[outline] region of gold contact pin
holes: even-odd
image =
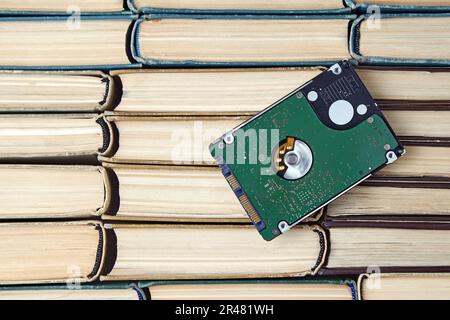
[[[230,174],[232,175],[229,175],[226,179],[230,185],[233,190],[235,190],[239,188],[240,186],[237,180],[234,176],[234,175]]]
[[[260,222],[261,222],[261,220],[258,214],[254,208],[251,204],[247,196],[245,195],[241,195],[239,198],[239,200],[249,216],[253,223],[256,224]]]

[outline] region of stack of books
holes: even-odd
[[[2,185],[0,200],[0,299],[395,299],[450,298],[450,68],[450,1],[340,0],[255,0],[249,1],[114,0],[100,1],[62,0],[2,0],[0,4],[0,178]],[[358,61],[357,71],[407,149],[408,154],[335,201],[307,221],[271,242],[262,241],[208,152],[208,143],[344,58]]]

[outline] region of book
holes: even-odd
[[[56,158],[87,159],[95,160],[97,155],[108,151],[110,139],[108,123],[96,114],[70,115],[50,114],[9,114],[0,116],[0,157],[3,161],[10,160],[17,162],[43,159],[50,158]]]
[[[218,168],[208,167],[164,166],[147,166],[111,165],[104,163],[109,170],[111,189],[116,191],[114,204],[105,211],[101,218],[108,220],[126,220],[186,222],[203,222],[228,223],[232,222],[245,223],[250,223],[248,215],[232,192],[230,192],[229,187]],[[322,210],[307,219],[308,222],[315,221],[321,218]],[[171,200],[167,201],[168,194]]]
[[[448,222],[409,221],[405,220],[363,221],[348,219],[344,221],[326,221],[322,226],[315,224],[297,226],[283,237],[269,243],[260,240],[256,231],[251,225],[209,224],[145,224],[135,225],[127,223],[105,224],[87,221],[73,222],[0,223],[0,284],[39,283],[64,283],[75,286],[81,283],[99,279],[103,281],[187,280],[286,278],[314,275],[334,275],[367,273],[376,265],[378,272],[448,272],[450,265],[449,251],[450,231]]]
[[[275,15],[271,16],[205,15],[150,15],[136,23],[134,32],[137,45],[132,55],[137,62],[152,65],[215,65],[219,66],[286,65],[314,65],[329,64],[349,57],[347,32],[349,23],[353,16],[336,15],[318,16],[297,16]]]
[[[358,66],[356,71],[368,88],[370,92],[382,109],[389,110],[417,109],[422,110],[431,110],[448,109],[450,100],[446,93],[448,83],[446,79],[450,76],[449,69],[445,68],[427,67],[411,67],[391,66]]]
[[[110,206],[111,192],[109,188],[107,173],[102,167],[90,166],[17,165],[0,165],[0,178],[3,187],[0,196],[0,219],[25,219],[54,218],[87,218],[100,215]]]
[[[121,163],[164,164],[212,164],[213,160],[209,153],[208,144],[225,132],[235,127],[246,120],[249,116],[199,115],[166,115],[138,116],[138,114],[99,116],[95,114],[47,114],[9,115],[2,116],[0,134],[0,160],[4,162],[9,159],[21,162],[40,162],[51,159],[61,161],[89,159],[93,163],[98,155],[100,160]],[[450,110],[392,110],[388,109],[384,114],[409,150],[406,159],[411,165],[398,165],[386,169],[383,173],[410,175],[447,175],[448,171],[445,167],[445,161],[449,151],[446,147],[450,142]]]
[[[63,16],[37,17],[0,17],[0,31],[4,40],[0,46],[0,68],[8,69],[116,69],[128,67],[138,67],[142,64],[159,65],[189,64],[228,65],[311,65],[330,64],[349,57],[347,31],[351,16],[339,15],[310,16],[262,15],[251,16],[225,15],[198,16],[194,15],[178,16],[174,15],[162,16],[152,15],[136,20],[136,16],[122,15],[91,15],[68,19]],[[178,46],[172,45],[175,40]]]
[[[155,164],[213,165],[215,163],[209,152],[209,143],[249,118],[245,116],[139,116],[113,115],[105,117],[118,133],[112,137],[112,144],[120,146],[108,155],[99,157],[102,161],[114,163]],[[408,116],[420,111],[394,111],[394,113],[388,111],[384,113],[394,130],[400,127],[400,139],[406,146],[407,154],[401,161],[385,168],[376,174],[386,176],[450,176],[447,160],[450,155],[450,150],[445,143],[438,143],[442,140],[447,141],[449,132],[448,128],[449,122],[445,120],[450,115],[449,111],[434,111],[426,117],[414,116]],[[410,122],[404,122],[397,112],[403,112]],[[434,126],[433,130],[426,130]]]
[[[0,68],[8,69],[43,69],[65,69],[88,68],[105,69],[132,66],[128,54],[131,44],[129,40],[129,33],[134,17],[127,15],[106,15],[104,16],[81,16],[77,18],[69,19],[63,16],[41,17],[6,17],[0,18],[0,31],[2,35],[2,41],[0,45]]]
[[[375,64],[398,64],[437,65],[448,66],[450,63],[450,57],[448,44],[441,40],[450,37],[450,15],[442,13],[433,15],[419,14],[402,15],[400,14],[383,14],[379,20],[375,21],[368,16],[361,16],[355,20],[352,26],[350,37],[350,51],[353,57],[361,62]]]
[[[405,141],[405,144],[408,154],[402,161],[386,167],[379,171],[376,175],[385,177],[389,176],[412,177],[433,177],[437,178],[450,177],[450,169],[448,165],[448,161],[450,154],[450,149],[446,144],[442,145],[411,144]]]
[[[110,75],[95,71],[68,71],[0,70],[0,112],[10,113],[29,112],[92,112],[113,111],[117,114],[161,115],[254,115],[319,74],[325,68],[321,67],[280,67],[276,68],[249,68],[197,69],[137,69],[111,70]],[[427,111],[441,111],[450,109],[450,96],[449,92],[450,72],[443,68],[366,67],[358,66],[356,70],[382,109],[405,117],[405,113],[394,113],[394,111],[413,110],[425,112],[410,114],[422,117],[435,114]],[[445,114],[440,113],[432,120],[439,121]],[[436,126],[428,126],[427,130],[433,130]]]
[[[205,222],[209,221],[220,222],[250,222],[249,218],[237,199],[229,189],[228,185],[218,168],[202,167],[168,166],[141,166],[113,165],[111,171],[118,193],[117,205],[109,209],[102,218],[107,219],[194,222]],[[170,201],[166,200],[170,194]]]
[[[376,8],[384,12],[448,12],[450,7],[450,2],[447,0],[430,0],[426,1],[416,0],[343,0],[346,2],[347,6],[355,10],[362,11],[371,12]]]
[[[46,14],[51,13],[70,14],[74,12],[86,13],[87,12],[120,12],[124,10],[124,5],[123,0],[83,1],[85,0],[46,0],[37,2],[33,0],[23,0],[19,1],[13,0],[3,0],[0,4],[0,12],[11,14],[23,14],[27,13],[38,14]]]
[[[136,12],[158,12],[193,13],[198,12],[221,13],[282,13],[286,14],[291,13],[328,13],[349,12],[350,10],[344,6],[343,2],[338,0],[330,0],[308,1],[304,0],[298,1],[286,0],[274,2],[265,0],[229,1],[213,1],[209,0],[197,1],[176,1],[146,0],[128,0],[128,7]]]
[[[112,103],[114,86],[114,82],[110,76],[101,72],[89,71],[44,71],[0,70],[0,112],[9,113],[13,113],[60,112],[97,112],[102,111]]]
[[[157,115],[170,114],[253,114],[263,109],[319,74],[323,68],[300,68],[235,68],[213,69],[162,69],[140,70],[116,70],[111,73],[117,85],[119,98],[113,109],[115,113],[120,114],[132,113],[139,114],[153,114]]]
[[[328,205],[326,212],[327,218],[343,218],[348,217],[364,219],[371,217],[388,217],[397,216],[408,217],[432,217],[436,219],[443,219],[450,214],[450,180],[441,179],[437,181],[422,179],[387,179],[379,178],[377,179],[367,180],[363,183]]]
[[[370,221],[366,222],[345,220],[345,221],[325,221],[323,228],[319,225],[297,226],[275,241],[268,243],[257,239],[257,233],[250,225],[179,225],[163,224],[140,225],[120,224],[106,225],[109,261],[103,269],[101,279],[105,281],[119,280],[194,279],[285,277],[294,277],[319,274],[326,275],[358,274],[367,272],[375,265],[380,272],[447,272],[450,268],[449,248],[447,244],[450,239],[450,230],[447,222],[404,221],[406,220],[378,222]]]
[[[357,299],[356,285],[353,280],[343,279],[333,279],[319,278],[318,277],[306,279],[280,279],[272,280],[268,279],[254,280],[217,280],[195,281],[167,281],[139,282],[140,287],[147,291],[149,296],[152,300],[353,300]]]
[[[184,166],[170,165],[162,166],[154,165],[148,166],[105,164],[112,171],[113,179],[117,185],[118,195],[114,205],[102,215],[102,219],[113,220],[170,221],[185,222],[215,222],[228,223],[232,222],[249,223],[248,216],[234,196],[218,168],[203,166]],[[443,219],[450,215],[449,206],[450,183],[448,179],[403,178],[398,177],[375,177],[367,180],[341,197],[329,204],[326,210],[326,217],[371,217],[412,216],[421,217],[426,216]],[[312,219],[308,219],[309,222],[318,220],[322,216],[320,211]],[[170,201],[167,201],[168,194],[170,194]]]
[[[450,117],[450,112],[447,110],[443,111],[431,110],[408,110],[410,111],[402,110],[384,110],[383,113],[395,129],[396,133],[401,136],[403,141],[407,143],[409,141],[418,141],[422,140],[427,141],[433,140],[439,142],[439,141],[446,142],[450,141],[450,134],[445,132],[450,129],[449,121]]]
[[[135,285],[131,284],[113,284],[111,283],[106,285],[102,284],[95,284],[63,285],[56,284],[50,285],[36,285],[32,286],[28,285],[16,286],[8,286],[0,287],[0,300],[145,300],[146,298],[145,293]]]
[[[162,66],[260,66],[329,65],[352,56],[358,61],[376,64],[422,64],[448,66],[450,58],[446,55],[447,49],[441,39],[447,37],[448,14],[435,15],[382,15],[383,28],[373,28],[369,19],[362,15],[352,22],[352,29],[349,40],[347,33],[348,24],[356,17],[352,15],[252,15],[150,15],[136,21],[136,16],[125,15],[83,16],[78,19],[69,19],[63,16],[37,17],[0,17],[0,29],[4,40],[0,49],[0,67],[6,69],[115,69],[129,67],[138,67],[142,64]],[[409,45],[401,46],[393,38]],[[426,26],[420,23],[426,19]],[[172,46],[175,40],[178,46]],[[407,50],[413,46],[416,50]],[[412,32],[416,37],[410,38]],[[350,52],[348,46],[350,40]]]
[[[116,81],[117,103],[111,109],[117,114],[126,113],[164,115],[254,115],[316,76],[325,69],[321,67],[299,68],[262,68],[242,69],[238,68],[212,69],[168,69],[134,70],[117,70],[110,72]],[[355,69],[382,110],[447,110],[450,105],[450,72],[446,69],[426,68],[371,67],[363,66]],[[428,126],[427,130],[432,130],[435,126]]]
[[[5,165],[0,166],[0,176],[4,182],[4,191],[0,197],[0,219],[85,218],[96,216],[109,220],[187,222],[250,223],[247,214],[231,192],[219,169],[215,167],[204,166],[150,165],[127,165],[105,164],[105,168],[99,166]],[[370,179],[330,204],[327,209],[327,217],[354,217],[427,216],[442,219],[449,216],[450,212],[446,204],[450,190],[448,178],[424,178],[382,177],[378,176]],[[317,221],[322,216],[320,211],[307,222]],[[167,201],[169,193],[171,201]]]
[[[269,243],[258,239],[259,236],[253,226],[247,225],[163,224],[134,225],[126,224],[106,224],[107,259],[102,272],[101,281],[175,279],[206,279],[283,277],[302,276],[315,274],[324,262],[326,249],[325,233],[318,225],[309,226],[303,225],[293,229],[283,237]]]
[[[375,268],[378,272],[449,272],[448,249],[447,245],[450,235],[450,231],[448,221],[400,218],[400,219],[387,218],[383,220],[367,220],[355,218],[356,219],[326,219],[322,225],[327,230],[329,247],[326,266],[318,273],[327,275],[365,273]]]
[[[0,283],[4,284],[25,283],[66,283],[70,285],[76,285],[82,282],[91,281],[98,277],[103,262],[104,238],[102,225],[96,222],[86,222],[10,223],[0,223]]]
[[[381,274],[362,274],[358,280],[358,289],[359,298],[363,300],[450,300],[448,287],[450,283],[450,275],[445,273],[406,273],[400,274],[385,273]]]
[[[229,222],[250,223],[246,213],[233,196],[217,168],[186,168],[181,166],[165,167],[145,166],[141,167],[117,166],[106,168],[100,166],[78,165],[19,165],[0,165],[0,178],[3,182],[4,190],[0,195],[0,219],[38,219],[89,218],[100,216],[106,219],[164,221],[209,222]],[[317,221],[320,217],[320,211],[308,221]],[[172,193],[172,202],[167,202],[167,192]],[[213,183],[217,190],[209,188]]]
[[[83,284],[75,288],[59,285],[11,286],[0,287],[0,299],[39,300],[140,300],[148,299],[155,300],[290,300],[357,300],[356,284],[353,280],[339,279],[313,278],[315,279],[288,279],[272,280],[268,279],[248,280],[166,281],[139,282],[138,284],[118,283]]]
[[[147,287],[151,300],[355,300],[356,296],[356,286],[352,280],[326,279],[318,278],[296,280],[292,279],[270,280],[257,280],[251,281],[247,280],[197,281],[179,281],[175,282],[171,281],[151,282],[148,284],[144,282],[139,284]]]

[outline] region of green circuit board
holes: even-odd
[[[353,119],[351,123],[343,125],[330,124],[329,118],[324,122],[325,113],[316,112],[316,108],[327,108],[323,101],[313,106],[306,96],[308,89],[300,88],[263,112],[223,136],[211,144],[210,151],[219,164],[225,177],[256,227],[264,239],[270,240],[285,232],[346,191],[360,182],[385,165],[394,161],[405,152],[375,104],[369,101],[366,105],[373,110]],[[319,91],[327,86],[316,89]],[[294,149],[299,152],[293,154]]]

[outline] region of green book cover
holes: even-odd
[[[147,300],[145,292],[135,284],[122,282],[110,283],[97,283],[83,284],[72,283],[48,285],[31,285],[9,286],[0,286],[0,300],[13,300],[17,299],[34,300],[121,300]]]
[[[163,5],[144,1],[128,0],[127,2],[128,8],[137,13],[173,13],[194,14],[198,13],[213,14],[303,14],[333,14],[350,13],[351,9],[342,2],[337,0],[333,6],[329,1],[324,5],[320,5],[321,0],[301,0],[297,3],[290,5],[281,1],[272,2],[268,1],[261,1],[258,3],[253,3],[246,5],[245,1],[236,4],[236,2],[224,0],[222,3],[218,1],[204,4],[198,4],[194,2],[192,6],[175,4],[170,2]]]
[[[393,5],[383,4],[383,0],[380,0],[379,3],[371,4],[365,3],[364,0],[360,1],[354,0],[344,0],[346,4],[351,10],[356,11],[360,13],[369,13],[368,11],[376,10],[380,10],[382,12],[396,12],[400,13],[413,12],[419,13],[436,12],[450,12],[450,6],[439,6],[427,5],[426,6],[427,2],[423,0],[421,5],[405,5],[400,3],[403,1],[396,1],[400,4]]]

